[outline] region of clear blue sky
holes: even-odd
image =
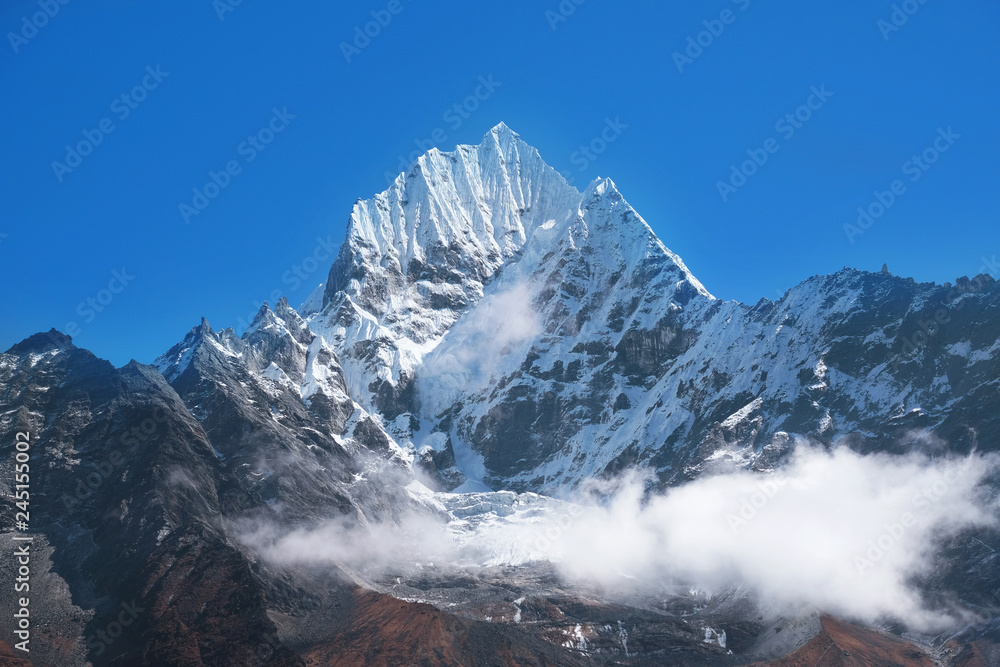
[[[892,31],[892,1],[851,0],[835,3],[749,0],[690,3],[621,3],[587,0],[557,23],[558,1],[492,3],[397,1],[266,3],[252,0],[149,3],[121,0],[72,0],[34,31],[23,23],[42,10],[37,1],[10,0],[0,9],[3,152],[0,257],[4,270],[0,350],[38,330],[77,324],[76,342],[119,365],[133,358],[148,363],[206,316],[217,329],[251,318],[259,302],[281,291],[296,305],[324,278],[330,261],[306,274],[307,286],[282,277],[317,250],[317,236],[339,245],[353,200],[373,196],[420,139],[445,149],[478,141],[489,128],[503,120],[581,188],[595,176],[611,176],[629,201],[716,296],[754,303],[813,275],[851,266],[877,271],[885,261],[895,273],[937,283],[978,272],[984,256],[1000,255],[998,208],[1000,8],[993,0],[928,0]],[[240,173],[188,225],[177,208],[232,160]],[[851,244],[843,228],[898,178],[906,191]],[[777,151],[724,202],[717,183],[770,139]],[[52,166],[104,121],[115,127],[71,172]],[[950,127],[960,138],[937,142],[949,149],[914,182],[904,165]],[[392,20],[348,63],[341,42],[351,42],[374,12]],[[593,161],[573,153],[599,136],[609,117],[628,125]],[[270,125],[274,108],[294,115],[261,151],[242,141]],[[465,118],[447,112],[490,77],[500,84]],[[810,100],[816,108],[794,133],[775,123]],[[675,55],[709,28],[701,53],[679,67]],[[812,86],[833,92],[829,99],[810,98]],[[87,298],[112,301],[90,314]],[[128,286],[111,280],[124,267]]]

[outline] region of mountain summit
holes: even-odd
[[[707,467],[770,466],[797,436],[828,443],[846,436],[881,447],[911,427],[947,426],[948,436],[963,437],[948,418],[962,402],[982,400],[991,362],[990,341],[964,337],[959,321],[984,324],[997,291],[989,276],[965,282],[961,293],[892,276],[848,270],[807,280],[780,299],[750,306],[715,299],[627,202],[611,179],[597,179],[579,193],[510,128],[500,123],[476,146],[458,146],[453,152],[429,151],[383,193],[353,206],[346,240],[330,271],[320,309],[307,315],[309,326],[332,344],[342,364],[351,396],[369,412],[381,415],[395,439],[433,474],[492,487],[557,493],[592,477],[635,465],[654,470],[663,485],[691,478]],[[947,329],[918,347],[903,345],[938,308],[959,302],[964,306]],[[958,363],[966,370],[947,382],[933,381]],[[968,355],[938,353],[950,335],[949,343]]]
[[[29,337],[0,355],[0,458],[15,461],[14,443],[30,435],[32,622],[46,634],[31,658],[38,665],[502,664],[506,665],[789,664],[800,656],[823,656],[833,641],[861,660],[932,664],[922,648],[821,615],[838,609],[777,610],[755,598],[751,583],[724,578],[787,564],[738,552],[711,593],[671,570],[640,581],[609,546],[646,556],[668,545],[659,520],[646,521],[644,501],[676,514],[723,502],[719,492],[702,502],[669,504],[673,495],[702,482],[749,483],[794,467],[797,443],[877,457],[923,449],[930,458],[996,451],[1000,442],[1000,288],[985,274],[942,286],[852,269],[807,279],[776,300],[747,305],[715,298],[659,239],[609,178],[596,179],[580,193],[502,123],[475,145],[425,153],[384,192],[352,206],[347,235],[324,283],[297,312],[285,299],[262,307],[243,335],[202,321],[148,367],[134,362],[117,370],[55,331]],[[946,530],[946,556],[918,571],[920,591],[993,619],[925,642],[940,664],[982,665],[1000,650],[995,553],[1000,537],[985,516]],[[572,503],[593,481],[627,479],[631,470],[643,476],[630,515],[601,523],[601,508]],[[849,582],[898,602],[912,582],[889,581],[895,596],[868,582],[894,576],[901,546],[859,585],[849,557],[833,565]],[[556,554],[604,563],[614,587],[568,580]],[[722,519],[692,530],[693,561],[718,546],[710,540],[743,546]],[[117,641],[106,641],[124,605],[141,611]],[[634,518],[652,525],[654,538],[636,545],[624,527]],[[15,488],[14,465],[0,465],[0,482]],[[756,554],[780,547],[769,533]],[[847,592],[816,603],[837,608]],[[797,538],[779,529],[777,542]]]
[[[439,344],[453,325],[492,292],[515,281],[540,285],[541,277],[530,274],[551,260],[572,253],[608,254],[598,258],[609,274],[662,261],[675,267],[677,291],[709,295],[675,255],[665,248],[608,179],[598,179],[581,194],[503,123],[486,134],[479,146],[460,146],[448,154],[434,149],[424,155],[385,192],[354,205],[346,239],[326,281],[322,313],[311,315],[310,325],[336,343],[346,367],[376,380],[376,388],[353,385],[359,402],[392,416],[415,407],[400,403],[425,355]]]

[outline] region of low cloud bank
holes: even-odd
[[[928,630],[957,623],[954,612],[928,608],[911,584],[913,577],[927,572],[939,541],[968,528],[997,525],[997,501],[982,485],[983,480],[998,469],[997,457],[975,456],[932,460],[920,453],[907,456],[860,455],[844,447],[831,451],[800,445],[786,468],[767,476],[743,472],[701,479],[644,502],[639,480],[624,480],[604,508],[588,513],[585,528],[566,530],[559,560],[566,574],[612,585],[616,578],[687,580],[710,590],[740,583],[755,590],[765,602],[782,607],[812,607],[869,621],[885,614],[902,619],[914,628]]]
[[[704,478],[649,498],[643,477],[627,476],[610,483],[593,484],[573,504],[535,501],[522,496],[513,510],[495,511],[485,493],[480,517],[461,516],[448,523],[430,513],[412,512],[395,525],[351,526],[334,521],[319,529],[285,532],[273,527],[247,534],[244,539],[275,561],[333,563],[369,570],[411,568],[415,563],[522,564],[539,559],[556,563],[566,578],[624,589],[638,585],[650,590],[664,583],[684,583],[714,592],[736,583],[754,591],[763,604],[786,611],[811,608],[869,621],[885,616],[901,619],[913,628],[930,632],[962,621],[960,611],[929,607],[912,585],[913,577],[927,573],[940,540],[970,528],[996,526],[999,504],[982,482],[1000,469],[996,456],[933,458],[919,452],[907,456],[861,455],[846,448],[828,450],[801,444],[781,471],[765,475],[741,472]]]

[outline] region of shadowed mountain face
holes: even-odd
[[[285,300],[263,307],[242,337],[203,321],[149,367],[133,362],[117,370],[54,331],[29,337],[0,356],[0,485],[4,485],[2,549],[14,549],[15,433],[31,435],[32,654],[35,665],[520,665],[929,664],[996,665],[995,592],[1000,586],[994,555],[1000,539],[988,526],[952,535],[918,583],[926,594],[961,601],[979,614],[959,635],[921,638],[921,647],[808,610],[790,616],[761,607],[739,586],[710,594],[685,585],[620,592],[568,582],[551,564],[526,553],[543,540],[510,539],[492,531],[504,520],[534,526],[570,506],[547,496],[567,497],[589,481],[635,469],[651,473],[650,491],[740,469],[771,473],[786,463],[796,442],[844,443],[860,453],[898,454],[939,442],[935,455],[998,449],[1000,289],[988,275],[941,286],[851,269],[808,279],[778,299],[750,306],[714,298],[650,229],[608,178],[577,192],[510,129],[500,124],[480,144],[424,155],[385,192],[353,206],[347,237],[325,283],[297,312]],[[0,665],[21,657],[10,633],[0,636]],[[439,551],[426,543],[438,528],[463,549]],[[0,596],[0,613],[9,619],[15,610],[10,596]],[[410,530],[401,544],[386,527]],[[485,563],[467,557],[477,549],[491,554]],[[0,558],[4,581],[16,566]]]
[[[393,434],[453,485],[468,477],[492,487],[558,493],[577,487],[582,480],[636,466],[655,471],[663,485],[675,484],[711,469],[774,466],[797,435],[828,444],[846,437],[861,451],[905,448],[910,433],[931,429],[958,450],[996,447],[998,431],[996,395],[999,287],[986,274],[943,286],[851,269],[806,280],[776,302],[764,300],[753,306],[716,300],[663,244],[607,178],[593,182],[582,194],[575,191],[508,127],[500,125],[478,146],[425,154],[383,194],[354,206],[346,240],[331,270],[320,309],[305,313],[310,326],[332,343],[345,367],[352,398],[401,427]]]
[[[118,370],[56,333],[34,335],[0,357],[0,382],[4,411],[0,432],[10,461],[16,432],[31,433],[31,532],[33,536],[32,614],[36,633],[30,656],[35,665],[137,664],[144,651],[154,650],[163,661],[145,664],[184,664],[183,656],[194,656],[204,664],[226,664],[219,656],[252,656],[261,638],[275,637],[275,628],[266,615],[260,585],[252,578],[248,562],[218,531],[221,493],[238,484],[222,467],[201,426],[158,372],[134,362]],[[5,499],[4,522],[13,517],[13,500]],[[300,664],[286,650],[282,664]],[[222,630],[231,639],[226,646],[217,642]],[[200,607],[193,609],[192,592],[196,586]],[[5,558],[4,569],[13,567]]]

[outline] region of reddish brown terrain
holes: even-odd
[[[784,658],[768,663],[756,663],[753,667],[935,667],[935,662],[925,653],[914,645],[898,638],[886,636],[825,615],[821,620],[823,630],[806,644]]]
[[[31,667],[32,663],[28,660],[19,656],[23,655],[1,640],[0,641],[0,667]]]
[[[320,667],[352,667],[356,666],[391,667],[402,665],[512,665],[533,666],[590,664],[509,625],[466,620],[438,610],[431,605],[407,602],[374,592],[357,589],[353,596],[350,626],[330,640],[309,650],[303,655],[306,665]]]
[[[1000,645],[986,639],[980,639],[961,647],[956,647],[958,654],[952,662],[950,667],[993,667],[1000,664]]]

